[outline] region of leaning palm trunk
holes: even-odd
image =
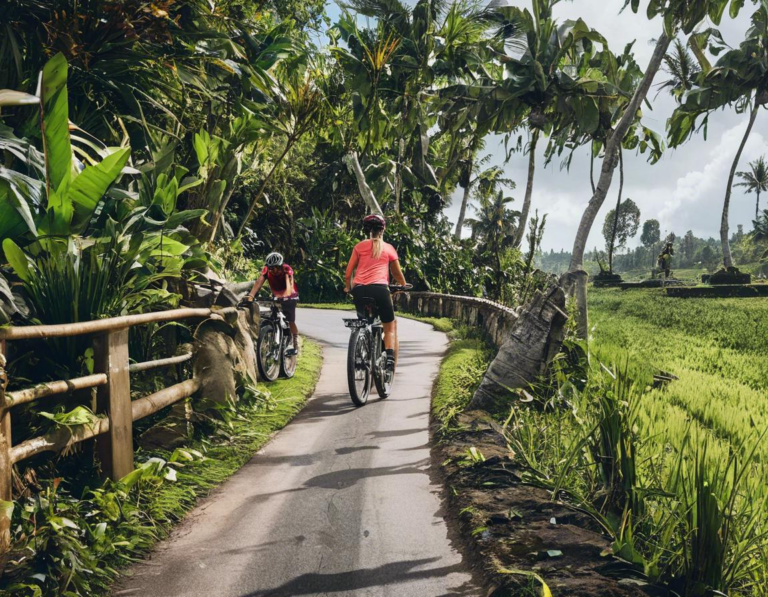
[[[586,338],[588,333],[588,324],[586,291],[587,277],[583,269],[583,259],[587,241],[594,221],[603,204],[612,181],[614,170],[618,162],[618,155],[621,144],[646,97],[670,44],[670,38],[663,32],[658,40],[651,60],[641,82],[624,112],[615,130],[606,141],[604,157],[596,189],[583,215],[575,238],[569,270],[563,275],[562,282],[569,294],[575,296],[578,310],[578,335],[582,338]]]
[[[723,254],[723,264],[726,270],[733,267],[732,257],[730,249],[729,238],[729,209],[731,193],[736,171],[744,148],[750,135],[756,119],[759,108],[757,100],[751,111],[749,122],[736,155],[732,164],[728,179],[721,220],[720,235]]]
[[[345,157],[344,160],[348,168],[354,175],[357,181],[359,190],[365,204],[369,212],[383,215],[383,211],[379,205],[373,192],[367,183],[356,152],[351,150]]]
[[[469,174],[466,178],[466,185],[463,190],[463,194],[461,206],[454,234],[455,240],[460,240],[462,235],[462,231],[464,224],[471,188],[471,175],[474,163],[474,158],[471,158],[467,167]]]
[[[535,152],[540,132],[539,129],[533,129],[532,134],[529,151],[529,159],[527,183],[525,196],[519,224],[515,235],[514,242],[514,247],[520,247],[524,236],[526,224],[530,208],[532,195],[535,171]]]

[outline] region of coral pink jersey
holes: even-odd
[[[382,253],[378,259],[373,259],[371,255],[372,251],[372,240],[368,239],[360,242],[353,248],[353,254],[356,253],[358,257],[358,263],[354,279],[354,285],[382,284],[386,285],[389,284],[389,267],[391,262],[399,259],[396,251],[393,246],[383,241]]]

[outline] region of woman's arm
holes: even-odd
[[[262,273],[254,284],[254,285],[248,295],[251,300],[253,300],[262,287],[266,279]]]
[[[353,250],[353,252],[347,267],[345,275],[345,283],[344,292],[347,293],[350,291],[351,285],[352,276],[358,264],[358,260],[359,260],[357,252]]]
[[[286,277],[286,284],[285,297],[291,297],[294,292],[294,275],[289,273]]]
[[[395,260],[390,263],[392,275],[398,285],[404,286],[407,284],[399,262],[399,260]]]

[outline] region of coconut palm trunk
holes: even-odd
[[[613,274],[613,258],[615,242],[619,218],[619,212],[621,205],[621,200],[624,182],[624,173],[623,152],[620,148],[619,153],[620,183],[619,190],[613,225],[611,238],[609,248],[609,273]]]
[[[586,289],[587,277],[583,269],[583,259],[587,241],[594,221],[605,200],[612,181],[614,169],[617,165],[620,146],[646,97],[672,40],[663,32],[658,39],[650,62],[640,83],[614,131],[607,140],[605,147],[605,153],[596,189],[583,215],[575,238],[569,270],[563,277],[562,282],[569,293],[575,296],[578,310],[578,335],[582,338],[586,338],[588,334],[587,293]]]
[[[398,146],[398,159],[396,167],[395,184],[394,194],[395,202],[395,212],[399,214],[401,210],[401,200],[403,189],[402,169],[402,165],[405,155],[405,138],[400,138]]]
[[[383,215],[383,211],[379,205],[373,192],[366,181],[365,176],[359,161],[356,151],[351,151],[345,156],[344,160],[356,179],[360,193],[369,212]]]
[[[756,211],[755,220],[759,219],[759,212],[760,196],[760,192],[759,187],[756,192]]]
[[[530,210],[535,172],[535,153],[540,133],[539,129],[533,129],[530,143],[529,154],[528,175],[525,196],[519,224],[515,234],[514,243],[514,247],[520,247],[524,236],[528,215]]]
[[[474,165],[474,157],[471,157],[467,166],[469,174],[466,178],[466,185],[463,190],[462,202],[454,234],[455,240],[460,240],[462,235],[466,213],[472,185],[471,176]]]
[[[749,122],[746,130],[730,170],[725,196],[721,218],[720,236],[721,240],[723,255],[723,265],[726,270],[732,268],[733,264],[729,241],[729,210],[731,193],[737,167],[745,146],[750,135],[756,119],[759,108],[759,106],[756,102],[751,111]]]

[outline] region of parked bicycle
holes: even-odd
[[[292,352],[293,346],[289,323],[283,313],[281,307],[282,299],[278,297],[272,297],[268,313],[262,312],[259,335],[256,346],[256,360],[259,373],[264,381],[274,381],[280,376],[287,378],[293,377],[297,366],[298,356],[295,352],[289,355],[285,352]]]
[[[357,312],[357,318],[344,318],[345,326],[352,330],[349,342],[347,372],[350,395],[355,406],[366,405],[373,382],[380,398],[385,399],[391,394],[395,371],[389,371],[386,366],[386,355],[383,338],[383,327],[378,315],[374,299],[366,299]],[[408,291],[413,285],[402,286],[391,285],[389,287],[391,293]]]

